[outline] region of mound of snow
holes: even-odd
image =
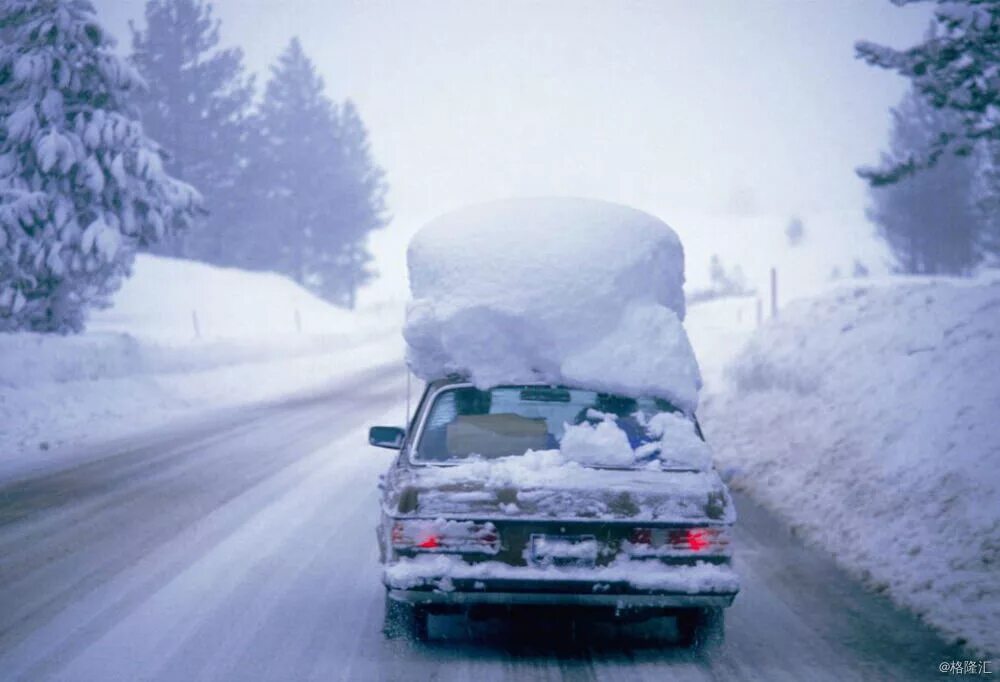
[[[238,407],[321,389],[402,356],[398,333],[401,310],[389,307],[359,312],[346,311],[323,301],[286,278],[274,274],[250,272],[143,254],[136,259],[134,275],[115,296],[111,309],[96,312],[86,332],[75,337],[21,333],[0,334],[0,473],[55,460],[64,445],[76,445],[86,439],[101,440],[207,410]],[[200,336],[195,335],[194,317],[198,319]]]
[[[706,401],[702,415],[719,464],[737,471],[733,483],[790,520],[802,534],[834,553],[838,561],[948,635],[983,651],[1000,652],[1000,420],[1000,278],[992,275],[973,282],[943,279],[905,280],[876,284],[857,282],[817,298],[793,303],[754,337],[730,367],[731,389]]]
[[[136,258],[132,275],[115,295],[110,308],[92,313],[87,326],[88,332],[118,332],[163,342],[192,340],[197,336],[202,339],[236,339],[298,334],[339,334],[353,329],[360,321],[358,316],[322,300],[286,277],[271,272],[250,272],[234,268],[223,268],[193,261],[139,254]]]
[[[681,321],[684,315],[684,254],[675,232],[655,217],[620,205],[581,199],[526,199],[495,202],[460,210],[431,222],[414,236],[407,254],[412,295],[404,335],[408,344],[408,362],[417,377],[432,379],[455,373],[468,375],[480,388],[506,382],[539,381],[577,385],[623,394],[664,397],[689,412],[695,408],[701,381],[696,361]]]
[[[587,465],[616,466],[632,466],[636,460],[635,453],[629,442],[626,432],[617,425],[614,420],[609,418],[595,424],[583,423],[576,425],[567,424],[558,449],[567,460]]]

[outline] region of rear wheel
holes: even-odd
[[[385,602],[383,633],[389,638],[409,637],[419,641],[425,641],[428,636],[428,613],[426,609],[420,606],[395,600],[386,595]]]
[[[721,645],[724,641],[724,609],[716,607],[688,609],[677,615],[677,626],[680,638],[680,643],[685,646],[701,649],[709,649]]]

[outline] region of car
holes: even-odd
[[[380,517],[377,533],[386,594],[386,628],[389,633],[407,632],[420,640],[428,635],[428,615],[525,606],[567,607],[616,618],[676,617],[681,641],[689,645],[722,641],[724,607],[731,605],[740,587],[732,563],[731,527],[736,518],[729,493],[715,470],[672,461],[650,432],[655,415],[666,414],[685,421],[698,439],[704,440],[696,419],[658,398],[634,398],[581,387],[517,384],[480,388],[459,376],[428,382],[408,427],[374,426],[369,431],[370,445],[399,451],[381,482]],[[558,448],[567,448],[568,432],[585,425],[587,455],[568,462]],[[609,432],[636,452],[635,461],[624,462],[600,456]]]

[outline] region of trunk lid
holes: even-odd
[[[735,521],[735,511],[727,489],[715,471],[677,471],[649,469],[595,469],[576,465],[552,467],[538,466],[527,460],[519,470],[498,471],[489,461],[451,466],[417,466],[399,470],[386,499],[387,510],[391,515],[430,518],[456,518],[486,520],[594,521],[691,525],[699,523],[730,524]]]

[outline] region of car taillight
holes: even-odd
[[[727,529],[716,527],[703,528],[637,528],[632,530],[628,542],[624,548],[630,554],[637,556],[683,556],[697,554],[728,554],[730,541]]]
[[[391,542],[394,550],[401,551],[496,554],[500,548],[499,534],[492,523],[480,523],[461,521],[438,520],[396,520],[391,528]]]

